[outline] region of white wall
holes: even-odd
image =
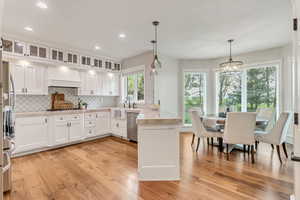
[[[155,102],[158,102],[159,99],[161,104],[160,108],[162,112],[166,112],[178,114],[178,103],[179,105],[178,98],[178,88],[180,84],[179,79],[178,81],[179,73],[178,60],[174,59],[164,56],[160,56],[160,57],[162,64],[162,69],[159,71],[158,75],[155,80]]]

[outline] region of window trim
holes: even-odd
[[[137,75],[138,73],[142,73],[144,76],[144,100],[137,101],[137,78],[135,81],[134,102],[138,104],[144,104],[145,102],[146,95],[145,92],[146,92],[145,87],[146,89],[145,65],[139,65],[141,66],[129,67],[128,69],[122,70],[122,76],[121,81],[122,79],[122,85],[121,90],[122,88],[121,95],[122,93],[121,101],[124,101],[127,96],[127,76],[134,74]]]
[[[243,66],[241,75],[242,77],[242,81],[241,92],[242,98],[241,100],[242,112],[247,112],[247,70],[252,69],[264,67],[276,67],[276,76],[277,80],[276,85],[277,89],[276,94],[276,110],[277,116],[276,116],[278,119],[278,113],[280,113],[282,109],[282,97],[283,99],[282,90],[282,79],[281,81],[282,75],[282,58],[281,60],[277,60],[247,64]],[[216,107],[215,114],[218,114],[219,106],[219,100],[218,96],[219,86],[219,72],[215,72],[216,87],[216,93],[215,97]]]
[[[208,88],[207,79],[209,72],[209,70],[199,69],[185,69],[183,70],[182,71],[182,84],[181,82],[182,88],[182,122],[184,127],[190,127],[193,125],[191,124],[186,124],[184,123],[185,119],[185,102],[184,104],[185,98],[185,94],[184,96],[185,90],[185,86],[184,88],[185,82],[185,73],[200,73],[204,75],[204,96],[203,101],[204,99],[203,106],[203,111],[206,115],[207,111],[207,101],[208,97],[207,96],[207,92]]]

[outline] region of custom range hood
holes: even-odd
[[[51,87],[74,87],[76,88],[81,87],[80,75],[78,71],[76,70],[74,70],[65,66],[61,66],[59,67],[49,67],[48,70],[48,86]]]

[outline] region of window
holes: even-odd
[[[206,88],[205,90],[206,78],[206,74],[202,72],[184,72],[184,124],[187,125],[191,125],[191,121],[190,110],[192,108],[200,108],[202,112],[205,112]]]
[[[235,111],[241,111],[241,103],[242,105],[241,98],[241,80],[242,80],[240,71],[235,73],[229,73],[231,74],[225,73],[219,73],[218,80],[218,90],[219,88],[218,96],[218,100],[219,112],[226,112],[226,110]]]
[[[123,85],[124,83],[123,92],[123,99],[124,101],[129,99],[131,102],[135,102],[139,103],[140,102],[144,102],[144,72],[142,71],[140,72],[130,73],[127,75],[123,76]]]
[[[255,111],[259,108],[272,108],[275,112],[277,105],[277,72],[276,67],[262,67],[260,68],[255,68],[247,70],[247,111]]]
[[[278,106],[278,100],[277,96],[278,92],[278,87],[277,89],[278,82],[277,73],[279,64],[275,64],[273,65],[268,65],[266,66],[262,65],[245,69],[240,72],[232,73],[217,73],[217,97],[218,113],[221,114],[227,111],[238,111],[236,112],[243,111],[253,112],[260,108],[273,108],[276,113]]]

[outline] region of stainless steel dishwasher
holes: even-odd
[[[131,141],[137,142],[138,138],[137,137],[137,127],[136,120],[139,113],[133,112],[127,112],[127,138]]]

